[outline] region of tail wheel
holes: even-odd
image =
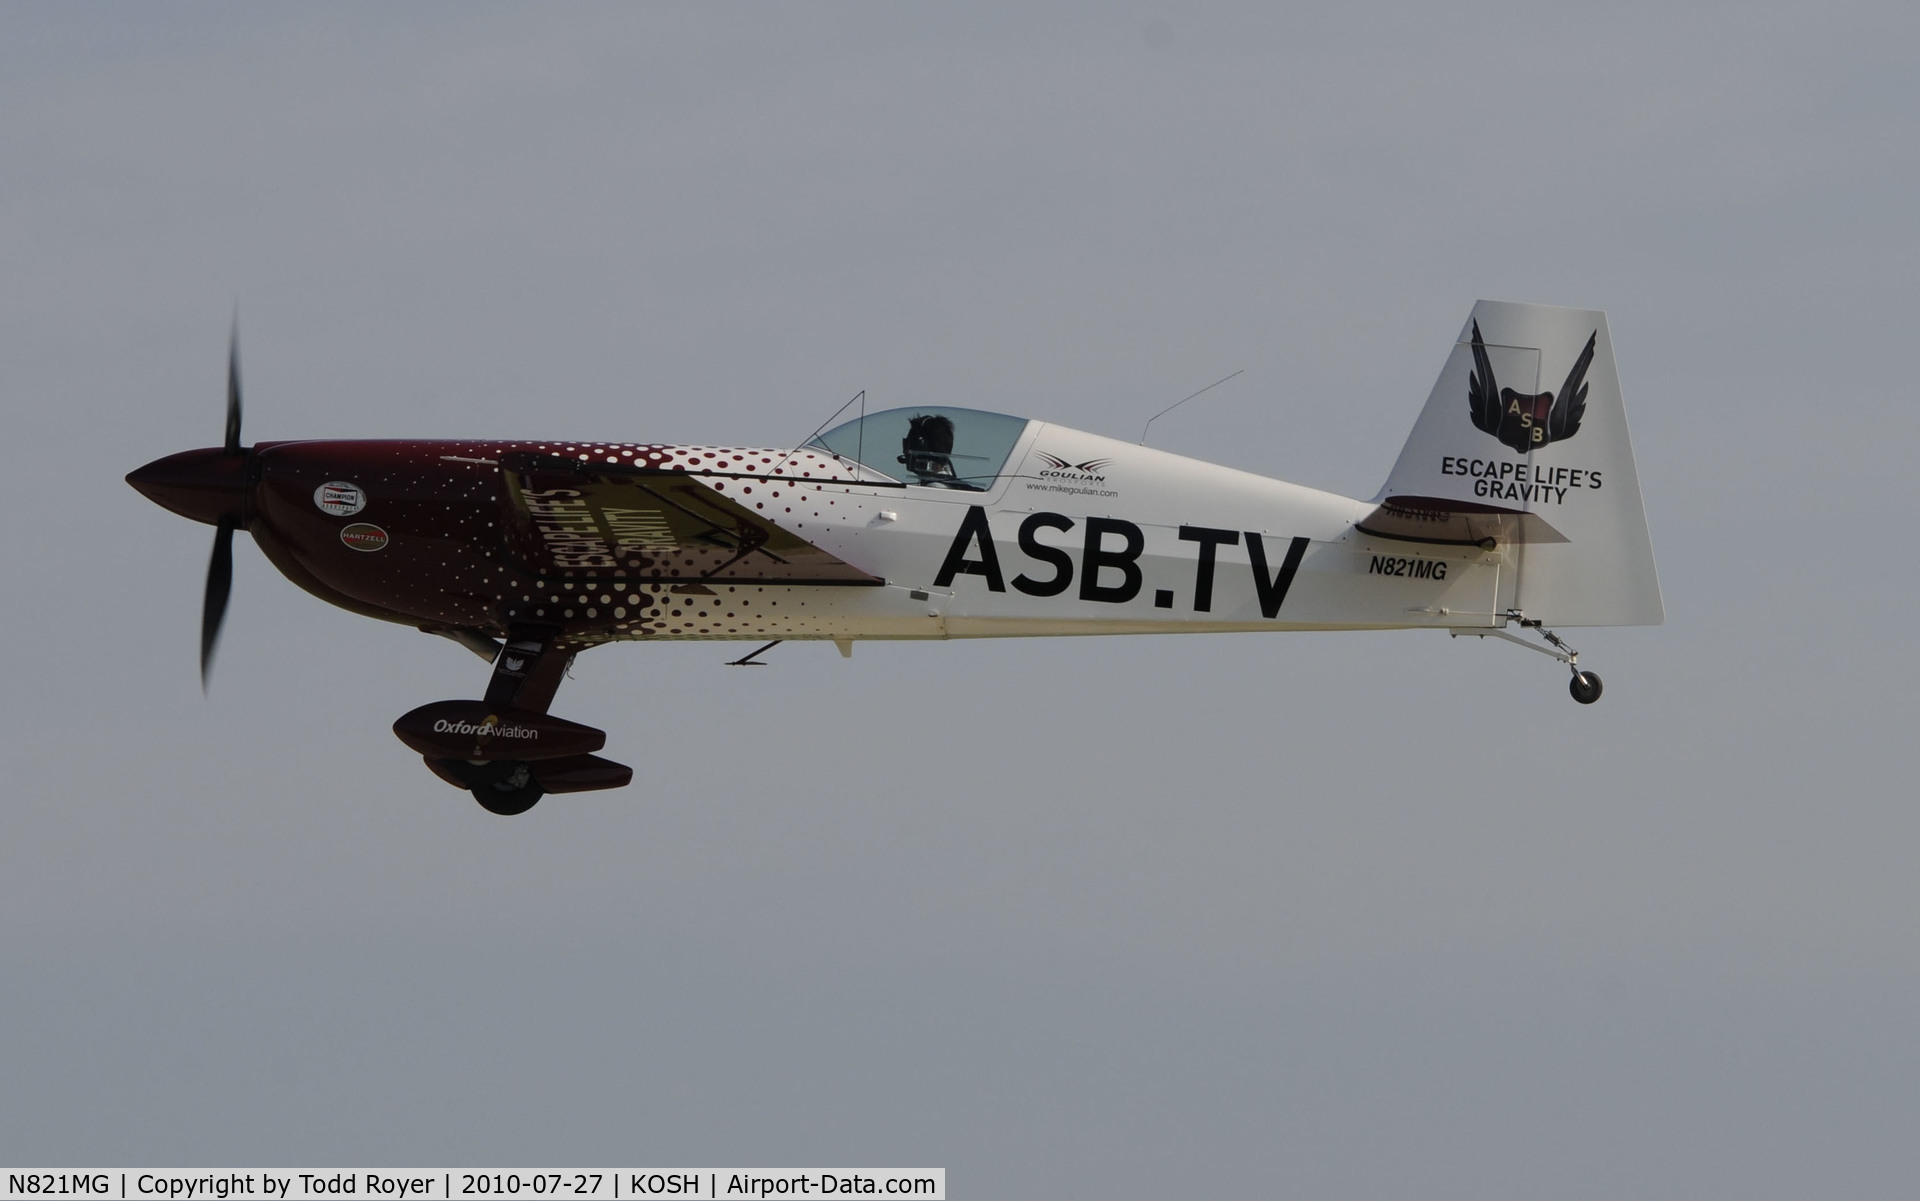
[[[1574,673],[1570,682],[1569,691],[1575,701],[1582,704],[1592,704],[1602,696],[1603,686],[1600,677],[1589,671],[1579,671]]]

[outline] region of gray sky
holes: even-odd
[[[1912,332],[1920,290],[1920,21],[1909,4],[1528,6],[1276,6],[376,7],[12,5],[0,10],[0,357],[8,654],[0,875],[0,1159],[12,1165],[764,1164],[946,1166],[954,1196],[1783,1197],[1904,1194],[1920,1167],[1920,902],[1912,776],[1915,566],[1901,524],[1916,502]],[[450,643],[333,611],[278,577],[245,539],[213,693],[200,697],[194,659],[209,532],[146,503],[119,478],[154,456],[219,440],[227,319],[241,304],[249,438],[509,435],[790,444],[861,387],[877,406],[945,403],[1017,412],[1130,439],[1148,414],[1237,367],[1247,374],[1155,425],[1155,445],[1355,496],[1379,487],[1476,297],[1608,309],[1670,618],[1663,628],[1579,633],[1606,699],[1576,708],[1555,665],[1512,648],[1421,633],[1072,640],[780,648],[763,671],[725,671],[729,645],[619,646],[582,657],[555,710],[602,728],[638,783],[497,820],[428,775],[386,728],[411,706],[480,691],[486,668]]]

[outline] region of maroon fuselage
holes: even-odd
[[[536,579],[506,555],[503,486],[497,463],[502,452],[545,450],[550,444],[453,441],[265,441],[237,459],[212,448],[169,456],[130,474],[129,482],[155,502],[183,516],[215,525],[223,515],[236,519],[279,570],[304,589],[336,605],[367,616],[431,628],[475,629],[502,638],[507,632],[509,599]],[[362,495],[359,508],[330,512],[320,506],[316,493],[335,481],[349,483]],[[572,635],[591,634],[596,620],[584,617],[584,608],[565,624]]]
[[[836,637],[817,604],[821,587],[882,588],[885,582],[810,543],[806,524],[846,520],[860,507],[843,502],[857,473],[829,452],[643,444],[446,441],[292,441],[239,446],[237,386],[225,446],[168,455],[128,474],[129,484],[170,511],[216,527],[202,616],[201,667],[204,682],[232,586],[232,536],[244,528],[278,570],[313,595],[353,612],[447,635],[494,664],[484,697],[419,706],[395,724],[395,733],[444,781],[469,790],[494,814],[524,813],[544,794],[624,787],[633,769],[592,754],[604,744],[604,732],[547,714],[554,692],[577,651],[616,639]]]

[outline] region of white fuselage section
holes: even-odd
[[[766,587],[755,591],[789,598],[778,606],[758,605],[750,627],[695,634],[654,627],[638,637],[938,638],[1500,625],[1517,579],[1507,551],[1382,539],[1354,528],[1372,504],[1042,422],[1032,422],[990,488],[978,491],[893,483],[851,466],[837,481],[812,471],[805,510],[768,517],[834,555],[886,582],[882,587]]]

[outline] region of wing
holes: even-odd
[[[1548,438],[1550,442],[1572,437],[1579,430],[1589,389],[1585,377],[1596,352],[1597,334],[1595,330],[1558,393],[1548,419]]]
[[[1498,435],[1501,415],[1497,384],[1494,378],[1491,363],[1476,320],[1472,327],[1472,347],[1476,371],[1470,373],[1468,398],[1473,422],[1476,428],[1490,434]]]
[[[618,571],[635,580],[683,583],[877,585],[883,581],[845,562],[749,507],[755,488],[770,499],[804,484],[792,478],[727,477],[719,486],[741,490],[745,504],[685,471],[591,464],[559,456],[518,453],[501,456],[507,543],[514,558],[535,571],[559,575],[606,576]]]

